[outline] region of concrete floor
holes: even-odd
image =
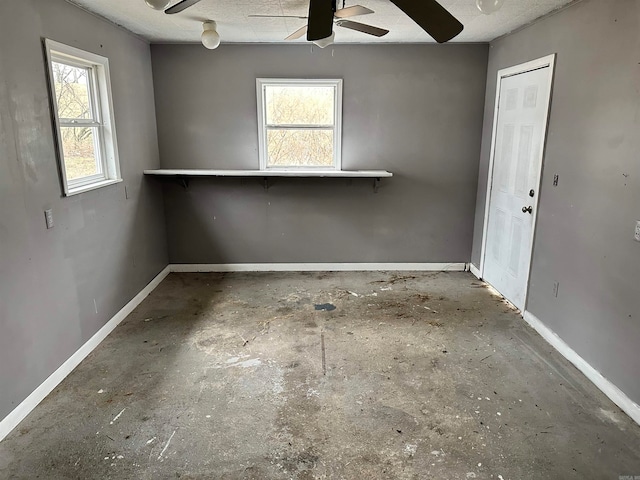
[[[623,475],[640,475],[640,428],[525,324],[519,316],[468,273],[389,273],[171,274],[0,446],[0,478],[49,479],[324,479],[617,479]]]

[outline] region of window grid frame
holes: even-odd
[[[342,122],[342,94],[343,80],[335,78],[322,79],[318,78],[311,79],[299,78],[256,78],[257,95],[259,150],[260,170],[265,171],[320,171],[324,170],[337,171],[342,171],[341,152]],[[334,121],[333,125],[307,124],[267,124],[266,91],[267,86],[315,86],[330,87],[334,89],[334,102],[333,111]],[[268,165],[267,132],[276,130],[320,130],[333,132],[333,166],[296,165],[284,166],[272,166]]]
[[[69,196],[116,183],[121,182],[121,178],[114,118],[110,79],[109,62],[107,58],[48,39],[44,39],[52,114],[56,136],[56,146],[64,196]],[[63,118],[59,116],[53,68],[53,62],[72,67],[86,69],[88,73],[88,92],[90,111],[90,118]],[[80,128],[82,127],[91,128],[92,132],[97,173],[75,179],[68,179],[67,169],[62,141],[62,128]]]
[[[85,119],[81,118],[63,118],[58,115],[58,121],[61,132],[63,128],[79,128],[84,127],[92,129],[92,134],[96,167],[97,173],[74,179],[69,179],[66,170],[66,162],[63,157],[65,175],[70,189],[77,188],[92,184],[101,181],[106,180],[105,173],[107,170],[104,148],[105,142],[102,118],[101,114],[96,66],[94,63],[82,61],[81,59],[69,59],[52,51],[51,56],[51,64],[56,63],[76,68],[80,68],[87,71],[87,89],[90,114],[90,118]],[[56,94],[56,113],[58,107]],[[64,150],[62,154],[64,158]]]

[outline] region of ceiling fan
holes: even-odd
[[[365,7],[358,5],[349,7],[339,9],[332,13],[332,21],[335,25],[361,32],[378,37],[382,37],[390,31],[370,25],[344,19],[355,16],[375,13],[373,11]],[[294,40],[300,38],[305,34],[309,35],[309,24],[300,28],[284,39],[287,40]],[[296,18],[308,20],[311,17],[288,15],[249,15],[250,17],[277,18]],[[331,37],[333,33],[332,30],[327,37]],[[319,47],[326,46],[318,42]]]
[[[439,43],[447,42],[462,32],[464,26],[451,14],[435,0],[391,0],[393,3]],[[343,20],[337,13],[348,9],[336,10],[336,0],[310,0],[307,30],[307,40],[314,41],[325,39],[333,34],[334,20],[337,16],[336,24],[343,27],[378,36],[385,35],[389,31],[347,20]],[[182,0],[164,11],[168,14],[179,13],[202,0]],[[353,13],[346,16],[360,15],[365,13]],[[159,0],[146,0],[154,3]],[[303,29],[299,36],[305,34]]]

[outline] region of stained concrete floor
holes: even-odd
[[[0,478],[41,479],[499,479],[618,479],[622,475],[640,475],[640,429],[529,327],[515,312],[467,273],[171,274],[0,446]]]

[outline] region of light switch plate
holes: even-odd
[[[45,216],[46,224],[47,229],[50,229],[54,227],[54,225],[52,209],[48,209],[44,211]]]

